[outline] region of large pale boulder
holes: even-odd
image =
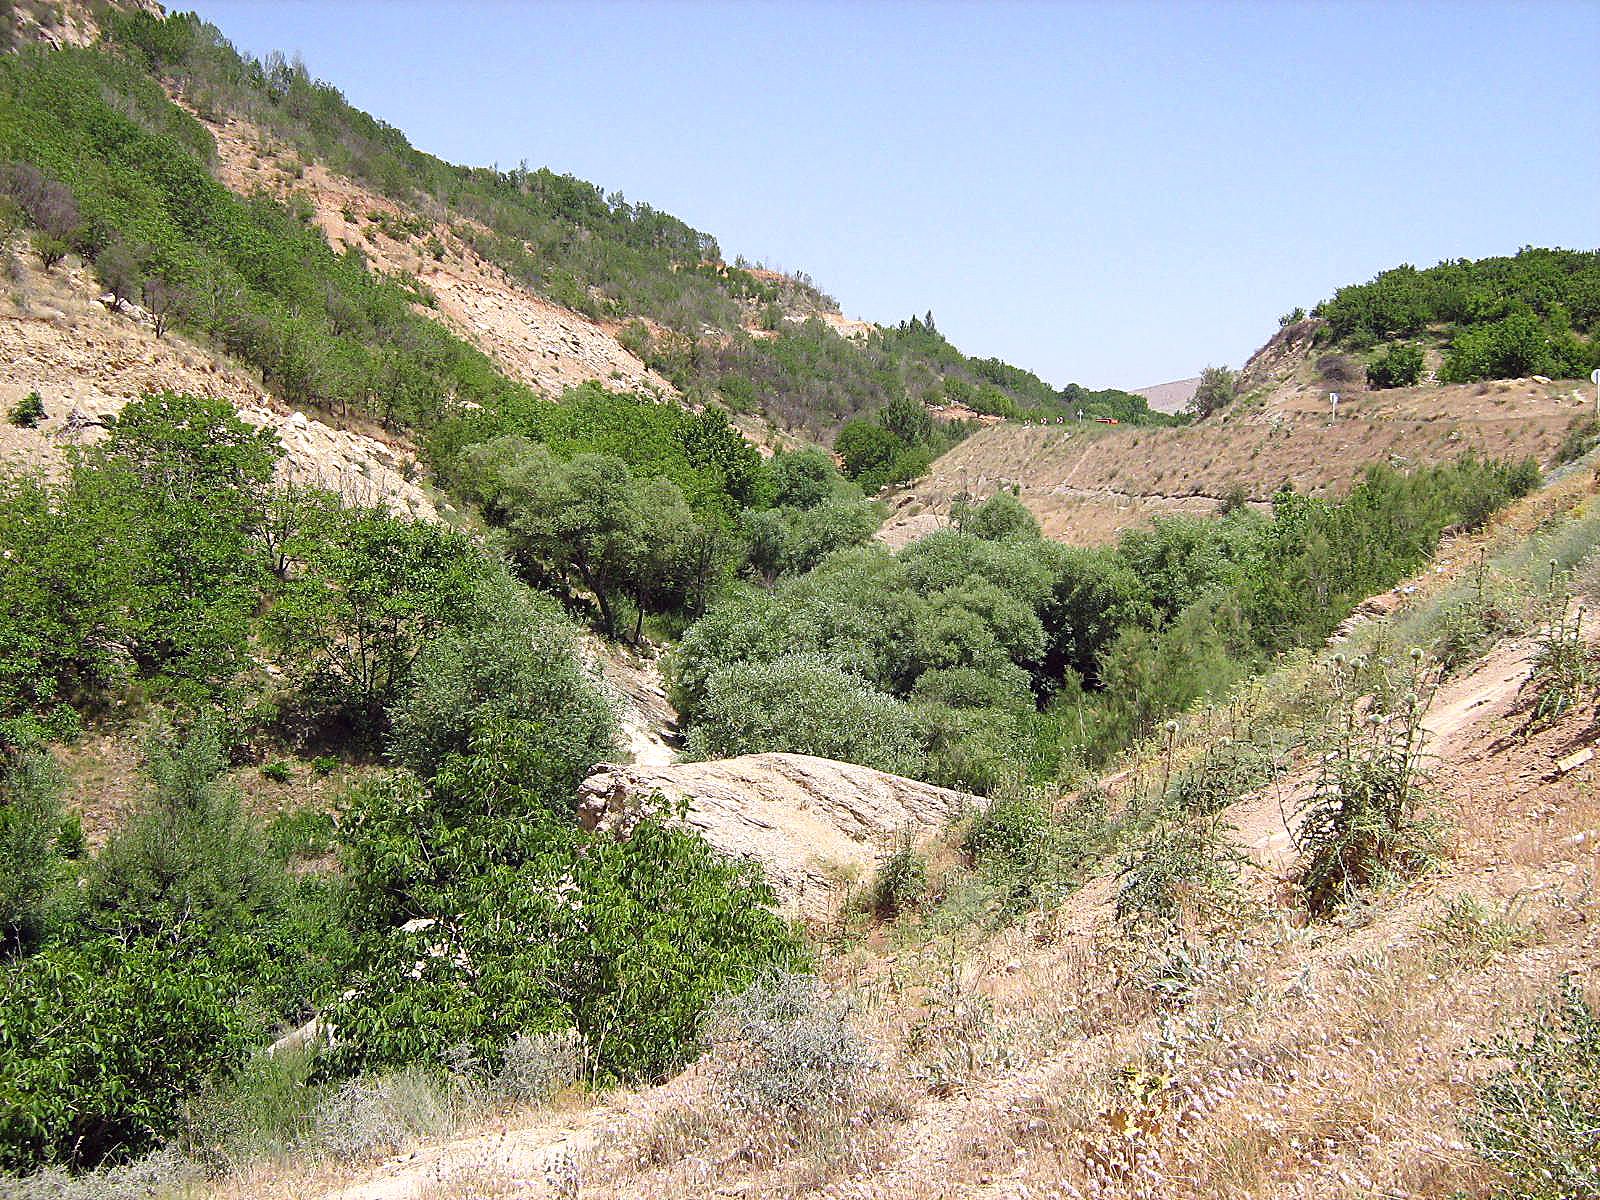
[[[869,878],[878,859],[908,832],[914,840],[925,841],[965,808],[980,803],[974,796],[850,764],[804,755],[774,753],[656,766],[597,764],[579,790],[579,818],[585,827],[626,836],[644,812],[682,822],[728,855],[753,859],[763,866],[788,913],[823,918],[835,910],[851,885]]]

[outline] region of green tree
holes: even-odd
[[[463,619],[489,570],[486,558],[463,535],[435,526],[405,520],[380,509],[334,509],[325,511],[297,532],[286,554],[296,565],[282,585],[268,621],[278,645],[310,700],[350,720],[358,731],[369,736],[384,729],[384,710],[409,685],[413,664],[430,638]]]
[[[1367,365],[1366,378],[1369,389],[1381,389],[1411,386],[1417,383],[1423,369],[1424,357],[1420,347],[1411,343],[1397,343],[1375,358]]]
[[[1207,366],[1202,372],[1200,382],[1188,405],[1188,411],[1197,419],[1205,419],[1228,405],[1235,397],[1237,390],[1237,374],[1225,366]]]

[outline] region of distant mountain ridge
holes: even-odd
[[[1200,382],[1200,376],[1130,390],[1133,394],[1144,397],[1153,411],[1173,414],[1183,411],[1193,396]]]

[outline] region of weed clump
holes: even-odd
[[[1319,763],[1311,792],[1299,809],[1300,822],[1293,835],[1300,857],[1298,883],[1312,913],[1326,913],[1360,892],[1393,878],[1417,874],[1436,861],[1440,840],[1437,822],[1418,811],[1424,796],[1423,777],[1425,732],[1422,722],[1438,676],[1423,664],[1420,650],[1412,652],[1410,663],[1391,680],[1399,694],[1390,708],[1373,694],[1347,700],[1311,739]],[[1336,681],[1348,687],[1349,677],[1336,665]]]
[[[11,424],[15,427],[33,429],[47,417],[40,394],[35,391],[26,395],[11,408],[8,418]]]
[[[1523,686],[1533,690],[1532,704],[1525,726],[1525,733],[1546,728],[1600,690],[1600,665],[1582,633],[1586,610],[1581,604],[1575,608],[1564,577],[1558,573],[1556,561],[1552,561],[1549,593],[1545,608],[1545,618],[1530,678]]]
[[[1241,897],[1237,874],[1245,859],[1226,837],[1225,826],[1213,817],[1191,821],[1160,823],[1122,856],[1118,869],[1119,886],[1115,910],[1117,919],[1127,930],[1151,930],[1172,934],[1201,923],[1210,923],[1232,909]]]
[[[719,1060],[718,1081],[731,1102],[755,1115],[784,1120],[817,1120],[842,1111],[858,1096],[876,1063],[869,1046],[852,1027],[846,1002],[828,997],[814,977],[793,973],[776,973],[717,1004],[708,1016],[704,1037]]]
[[[881,858],[874,876],[863,899],[865,909],[880,918],[892,918],[904,909],[916,906],[927,894],[929,882],[927,860],[916,848],[911,832],[907,830],[888,853]]]
[[[1506,1065],[1480,1089],[1475,1110],[1463,1123],[1470,1142],[1487,1161],[1504,1173],[1504,1182],[1493,1193],[1497,1200],[1582,1200],[1600,1194],[1600,1017],[1570,977],[1522,1035],[1502,1038],[1489,1047],[1490,1052],[1505,1059]]]

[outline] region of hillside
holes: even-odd
[[[1600,254],[1551,250],[1384,273],[1284,322],[1239,373],[1207,367],[1177,417],[1124,390],[1064,386],[953,346],[931,312],[882,326],[850,319],[813,279],[746,262],[673,215],[549,168],[460,167],[426,154],[294,60],[244,56],[215,27],[144,1],[12,0],[0,10],[0,922],[0,1196],[10,1200],[453,1200],[656,1196],[1571,1200],[1600,1196],[1600,758],[1600,425],[1574,376],[1600,353]]]
[[[1593,1156],[1557,1159],[1560,1095],[1591,1114],[1600,1047],[1573,996],[1596,1002],[1600,814],[1591,753],[1595,712],[1588,703],[1529,731],[1529,710],[1543,683],[1538,632],[1496,640],[1442,680],[1422,717],[1426,809],[1446,830],[1437,864],[1415,877],[1395,877],[1331,920],[1308,915],[1295,897],[1302,804],[1318,777],[1304,745],[1269,784],[1218,776],[1191,802],[1210,804],[1222,875],[1205,874],[1204,860],[1178,859],[1180,925],[1146,925],[1131,914],[1129,864],[1150,863],[1159,835],[1123,857],[1105,857],[1068,894],[993,925],[983,920],[986,876],[935,858],[937,882],[893,919],[854,926],[822,973],[854,1032],[815,1048],[828,1008],[766,1033],[814,1056],[785,1066],[733,1041],[691,1072],[655,1088],[504,1112],[408,1150],[365,1171],[334,1160],[259,1170],[216,1188],[216,1197],[317,1195],[340,1200],[506,1196],[743,1196],[920,1197],[1063,1195],[1193,1197],[1582,1196]],[[1542,571],[1545,554],[1582,562],[1582,595],[1597,601],[1590,469],[1521,503],[1482,537],[1455,540],[1409,585],[1400,611],[1368,620],[1340,648],[1347,659],[1411,641],[1472,588],[1472,565],[1485,556],[1495,572]],[[1297,658],[1261,684],[1182,720],[1175,731],[1137,749],[1095,785],[1060,798],[1052,820],[1071,830],[1093,820],[1093,803],[1131,812],[1174,780],[1206,774],[1219,736],[1261,738],[1292,711],[1378,703],[1337,682],[1341,663],[1328,652]],[[790,1109],[741,1089],[779,1082],[810,1089]],[[1523,1192],[1523,1170],[1563,1170],[1545,1192]],[[1569,1055],[1526,1034],[1539,1026],[1568,1038]],[[1537,1086],[1550,1087],[1550,1109],[1538,1108]]]
[[[1314,343],[1314,321],[1276,334],[1240,371],[1239,400],[1205,422],[1174,429],[1108,428],[1087,423],[1030,427],[1012,423],[977,432],[930,465],[928,475],[886,496],[892,512],[880,535],[894,546],[946,524],[952,501],[962,495],[981,498],[1012,487],[1051,537],[1082,545],[1102,544],[1159,513],[1213,514],[1233,499],[1265,504],[1283,484],[1312,495],[1341,493],[1373,462],[1425,463],[1470,450],[1491,457],[1531,455],[1548,465],[1573,427],[1592,414],[1594,399],[1588,381],[1501,380],[1369,390],[1356,378],[1328,380],[1325,352]],[[1328,394],[1340,392],[1337,419],[1330,412]]]
[[[1200,382],[1199,376],[1131,390],[1136,394],[1143,396],[1154,410],[1167,413],[1176,413],[1184,411]]]

